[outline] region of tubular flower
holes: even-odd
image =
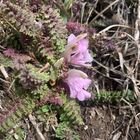
[[[76,66],[91,66],[91,64],[90,64],[92,61],[93,60],[89,52],[88,47],[89,42],[87,38],[86,40],[85,37],[88,35],[86,34],[82,34],[76,37],[74,34],[71,34],[68,38],[68,44],[67,44],[65,49],[64,56],[65,60],[69,63]]]
[[[71,70],[68,71],[68,76],[65,80],[64,78],[64,83],[65,81],[68,85],[70,89],[70,97],[72,98],[76,98],[81,101],[83,101],[91,97],[91,93],[87,92],[86,90],[89,86],[91,82],[91,81],[85,73],[79,70],[73,69]]]

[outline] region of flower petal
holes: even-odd
[[[72,98],[76,98],[77,93],[75,89],[71,87],[70,88],[70,97]]]
[[[91,93],[90,93],[85,90],[82,91],[85,96],[86,100],[87,99],[91,98]]]
[[[78,44],[78,48],[80,52],[84,52],[88,49],[88,45],[89,43],[88,39],[83,39],[79,41]]]
[[[68,44],[71,44],[76,38],[77,37],[73,34],[71,34],[68,38]]]
[[[89,79],[84,79],[84,83],[83,88],[86,90],[89,86],[91,84],[91,80]]]
[[[74,34],[71,34],[68,38],[68,43],[65,47],[65,51],[64,54],[63,54],[66,61],[67,62],[73,65],[78,67],[79,66],[90,66],[92,65],[88,63],[91,63],[93,59],[92,58],[92,57],[89,52],[88,47],[89,43],[88,39],[86,39],[84,38],[88,35],[86,34],[82,34],[76,37]]]
[[[81,92],[77,94],[77,99],[80,101],[84,101],[85,100],[85,96],[83,92]]]
[[[93,60],[92,56],[91,55],[88,50],[87,50],[84,55],[84,60],[87,62],[92,62]]]
[[[69,81],[70,93],[70,97],[72,98],[76,98],[76,97],[78,93],[80,88],[79,87],[76,83],[78,81],[72,80],[74,81]]]
[[[71,70],[68,71],[68,76],[65,80],[64,78],[64,83],[65,81],[68,85],[70,89],[70,97],[72,98],[76,98],[81,101],[82,101],[91,97],[91,93],[87,92],[86,90],[89,86],[91,82],[91,81],[85,73],[79,70],[73,69]]]
[[[88,78],[87,74],[79,70],[73,69],[72,69],[68,71],[68,78],[78,78],[76,77],[81,78]]]

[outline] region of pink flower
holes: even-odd
[[[90,64],[92,61],[93,60],[89,52],[88,47],[89,42],[87,38],[86,40],[85,37],[88,35],[86,34],[82,34],[76,37],[74,34],[71,34],[68,38],[68,43],[65,49],[64,56],[65,60],[69,63],[76,66],[91,66],[91,64]]]
[[[87,92],[86,90],[89,86],[91,82],[91,81],[85,73],[79,70],[73,69],[68,71],[68,77],[63,81],[67,83],[70,89],[70,97],[72,98],[76,98],[81,101],[83,101],[91,97],[91,93]]]

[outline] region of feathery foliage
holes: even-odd
[[[67,31],[65,26],[57,10],[55,10],[49,6],[45,6],[47,7],[42,7],[42,10],[40,12],[40,16],[43,17],[43,23],[45,30],[44,29],[45,34],[47,33],[50,38],[51,42],[53,47],[56,52],[56,54],[62,53],[64,51],[64,47],[66,43],[66,39]]]
[[[98,93],[96,93],[95,100],[95,102],[100,103],[116,103],[120,101],[121,101],[122,97],[123,98],[128,101],[130,102],[134,102],[135,100],[134,96],[133,95],[132,91],[128,90],[128,92],[124,93],[126,92],[116,91],[108,91],[102,90]]]
[[[64,112],[64,113],[61,114],[60,119],[60,120],[65,121],[71,120],[69,121],[73,124],[83,125],[84,124],[83,120],[81,116],[80,107],[76,102],[75,100],[70,100],[65,97],[63,97],[63,101],[64,103],[62,107],[62,108]]]
[[[9,135],[2,140],[15,140],[13,139],[23,140],[25,138],[26,134],[25,130],[23,128],[17,127],[15,130],[15,131],[14,135]]]
[[[2,17],[3,21],[10,25],[11,27],[12,28],[18,32],[21,32],[27,35],[32,36],[33,36],[33,37],[37,35],[39,31],[39,29],[35,23],[36,22],[36,18],[34,14],[26,8],[27,9],[23,9],[19,6],[10,2],[6,1],[5,3],[2,3],[0,11],[1,19]]]
[[[16,122],[17,124],[20,119],[21,121],[21,118],[32,112],[32,111],[35,106],[35,104],[31,99],[27,98],[29,99],[21,99],[23,100],[17,99],[19,100],[15,101],[14,105],[12,104],[8,104],[8,111],[7,111],[3,114],[2,112],[1,117],[0,133],[1,132],[5,132],[11,128],[15,126]]]
[[[80,139],[77,133],[69,127],[69,126],[66,122],[62,122],[61,124],[60,122],[56,129],[55,134],[56,132],[56,138],[63,139],[70,139],[72,136],[73,140],[80,140]]]

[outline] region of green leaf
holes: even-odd
[[[47,105],[45,105],[41,108],[42,112],[46,113],[49,112],[49,109]]]

